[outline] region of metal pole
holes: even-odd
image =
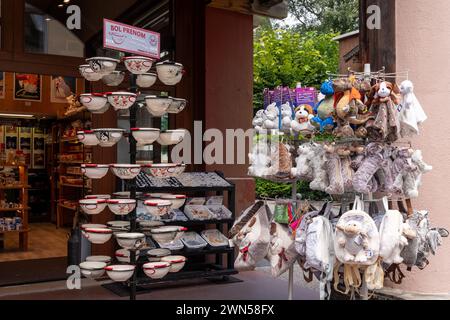
[[[289,269],[288,289],[288,300],[293,300],[293,293],[294,273],[294,263]],[[292,182],[292,200],[295,202],[297,199],[297,181],[293,181],[295,182]]]

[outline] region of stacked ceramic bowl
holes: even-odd
[[[184,99],[176,98],[165,96],[150,95],[145,97],[145,101],[147,110],[153,117],[161,117],[169,113],[173,114],[177,114],[184,110],[187,105],[187,101]]]

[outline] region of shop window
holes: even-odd
[[[62,23],[56,18],[46,13],[40,9],[38,5],[39,1],[27,1],[25,4],[24,31],[25,51],[28,53],[34,53],[56,55],[62,56],[83,57],[84,55],[84,43]]]

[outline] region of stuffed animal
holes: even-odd
[[[294,264],[298,257],[298,254],[295,249],[295,243],[293,239],[290,234],[289,227],[273,222],[272,221],[270,229],[270,236],[271,236],[269,245],[268,252],[266,259],[270,262],[272,275],[274,277],[279,277],[284,273]]]
[[[344,124],[361,125],[365,124],[372,116],[372,115],[366,112],[366,108],[365,104],[361,100],[361,95],[358,90],[352,87],[351,89],[345,91],[343,97],[339,101],[336,106],[336,115]]]
[[[325,167],[329,181],[329,186],[325,190],[325,192],[331,195],[341,195],[345,193],[344,179],[342,175],[341,159],[339,154],[338,154],[336,146],[334,145],[327,145],[324,147],[326,152],[326,162]]]
[[[314,145],[309,143],[300,145],[297,152],[298,156],[295,161],[296,161],[296,167],[292,169],[291,174],[292,176],[304,181],[313,181],[313,168],[312,163],[314,159],[316,154],[314,150]]]
[[[419,195],[419,188],[421,184],[423,174],[432,171],[433,167],[425,163],[423,159],[421,150],[416,150],[411,157],[412,163],[416,166],[417,170],[407,173],[404,178],[403,193],[407,198],[417,198]]]
[[[281,124],[281,130],[284,132],[290,132],[291,128],[291,123],[293,119],[293,113],[292,108],[289,102],[287,102],[281,106],[281,119],[282,117]]]
[[[322,84],[320,92],[326,97],[318,103],[314,111],[318,115],[310,120],[312,125],[322,132],[334,129],[335,123],[333,118],[334,110],[334,93],[333,84],[331,81],[327,81]]]
[[[310,119],[314,118],[312,107],[308,105],[302,105],[295,109],[295,118],[291,123],[291,127],[294,134],[298,134],[307,135],[311,134],[314,130],[314,126],[310,123]]]
[[[252,153],[249,154],[249,158],[250,166],[248,172],[249,176],[260,177],[268,176],[269,172],[270,163],[271,159],[270,159],[268,147],[265,141],[261,141],[253,147]]]
[[[272,104],[268,106],[264,112],[266,119],[264,122],[264,124],[263,128],[269,130],[279,129],[279,109],[276,104],[277,103],[272,103]]]
[[[354,176],[353,183],[353,187],[355,192],[366,194],[372,192],[373,192],[373,184],[370,183],[372,179],[378,170],[382,167],[384,160],[383,152],[384,150],[383,145],[379,143],[370,143],[366,148],[365,152],[365,156],[360,165],[357,171]]]
[[[269,169],[269,175],[276,177],[280,179],[286,179],[291,176],[292,168],[292,160],[290,151],[288,146],[282,143],[276,143],[272,144],[270,152],[271,163],[271,167]]]
[[[338,223],[336,228],[342,232],[337,234],[337,238],[336,239],[337,243],[340,247],[345,249],[344,261],[347,262],[363,263],[367,261],[367,258],[365,250],[369,249],[369,243],[367,234],[363,227],[363,224],[359,221],[355,220],[351,220],[344,223]]]
[[[263,133],[264,131],[264,129],[263,129],[265,121],[267,120],[264,110],[258,110],[252,122],[252,124],[254,128],[257,133]]]
[[[423,122],[427,120],[427,116],[424,111],[420,103],[414,93],[414,86],[412,82],[408,80],[406,80],[401,83],[400,88],[400,92],[402,97],[400,107],[399,105],[400,112],[399,116],[400,120],[401,130],[402,137],[406,137],[419,134],[419,127]]]
[[[401,195],[404,189],[409,189],[413,187],[413,186],[408,185],[412,183],[412,181],[407,179],[409,175],[418,169],[413,163],[411,158],[414,152],[412,149],[398,149],[393,152],[393,156],[395,157],[392,168],[392,174],[394,181],[393,187],[392,191],[396,194]]]
[[[310,161],[310,165],[312,168],[312,172],[313,180],[310,184],[310,188],[313,190],[320,191],[324,192],[329,185],[329,181],[326,169],[326,164],[327,160],[326,153],[325,149],[320,145],[315,145],[314,152],[313,161]]]

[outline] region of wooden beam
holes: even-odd
[[[258,15],[265,16],[277,19],[282,19],[286,18],[288,14],[287,5],[284,0],[256,0],[252,1],[248,0],[212,0],[209,5],[210,6],[215,8],[228,10],[250,15]]]

